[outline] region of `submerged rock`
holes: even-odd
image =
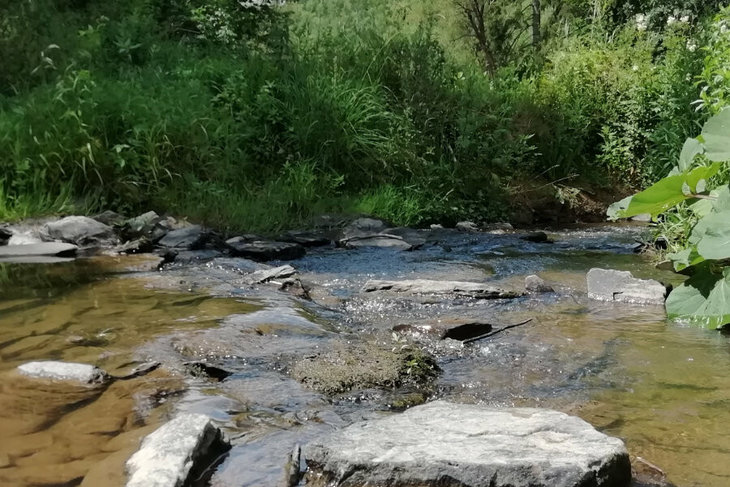
[[[545,409],[519,408],[498,409],[436,401],[387,418],[357,423],[308,444],[303,451],[310,470],[310,485],[334,485],[352,487],[366,485],[463,487],[626,487],[631,480],[631,467],[628,454],[622,440],[601,434],[585,421],[560,412]]]
[[[115,243],[117,239],[115,232],[111,227],[88,217],[82,216],[70,216],[59,220],[45,224],[41,230],[41,234],[51,240],[58,240],[81,246],[105,246]]]
[[[342,393],[355,389],[364,389],[372,387],[382,387],[390,389],[406,384],[424,386],[438,375],[439,369],[434,359],[429,355],[417,348],[406,347],[401,349],[393,349],[380,347],[373,344],[336,347],[331,351],[303,358],[294,364],[291,371],[291,377],[316,390],[326,394]]]
[[[524,235],[520,237],[520,239],[531,242],[538,243],[553,243],[553,240],[549,238],[549,237],[545,232],[539,231],[534,231],[536,232],[531,232]]]
[[[140,449],[125,463],[128,476],[127,487],[180,487],[201,476],[211,464],[230,448],[229,444],[225,441],[220,430],[207,416],[199,414],[181,414],[144,438]]]
[[[653,304],[660,305],[664,304],[667,291],[666,287],[657,281],[653,280],[645,280],[634,278],[631,272],[593,268],[587,274],[588,297],[599,300],[622,302],[636,304]]]
[[[17,368],[18,372],[29,377],[37,379],[45,379],[74,382],[84,384],[102,384],[108,382],[111,378],[106,372],[99,368],[92,365],[86,364],[57,361],[39,361],[35,362],[31,362],[21,365]]]
[[[295,243],[257,240],[250,240],[244,237],[235,237],[225,241],[233,256],[242,257],[256,261],[285,260],[292,260],[300,258],[304,256],[306,252],[303,246]]]
[[[362,289],[362,292],[388,291],[401,293],[422,294],[452,294],[483,299],[515,298],[523,294],[514,291],[510,291],[498,288],[487,284],[474,282],[446,281],[442,281],[419,279],[414,280],[395,281],[377,280],[368,280]]]
[[[555,290],[543,280],[543,279],[536,275],[530,275],[525,278],[525,288],[527,292],[532,293],[551,293]]]

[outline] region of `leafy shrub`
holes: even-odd
[[[685,245],[680,249],[668,255],[677,271],[691,274],[689,279],[671,292],[665,304],[670,318],[682,319],[706,327],[718,328],[730,323],[730,229],[730,187],[726,184],[715,187],[716,182],[712,179],[723,167],[727,169],[730,158],[730,110],[724,110],[710,119],[705,125],[700,136],[695,139],[687,139],[683,147],[677,164],[668,175],[647,189],[615,204],[609,209],[609,215],[616,217],[629,217],[648,212],[653,218],[681,204],[686,204],[689,211],[694,214],[696,223],[691,226]]]

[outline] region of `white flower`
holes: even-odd
[[[637,30],[641,31],[645,31],[646,30],[648,25],[648,21],[646,15],[642,14],[637,14],[635,17],[636,26]]]
[[[677,19],[672,15],[668,17],[667,21],[667,25],[671,25],[677,22]]]
[[[686,48],[691,52],[695,52],[698,46],[697,45],[696,41],[692,39],[691,39],[687,41]]]
[[[639,70],[639,66],[635,64],[632,66],[632,70],[634,71],[638,71]]]
[[[680,18],[680,22],[684,23],[688,23],[689,21],[689,15],[685,15]]]

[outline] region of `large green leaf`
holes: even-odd
[[[697,138],[688,138],[685,143],[680,154],[678,166],[679,171],[683,172],[688,170],[691,166],[696,156],[704,152],[703,144]]]
[[[624,218],[647,213],[655,217],[668,209],[689,198],[693,197],[692,193],[696,191],[698,182],[708,179],[718,172],[721,166],[720,162],[707,166],[698,167],[689,172],[667,177],[659,181],[645,190],[631,197],[625,209],[614,206],[625,202],[626,200],[614,204],[609,212],[614,211],[618,217]]]
[[[696,246],[693,245],[678,252],[668,254],[667,256],[673,263],[674,270],[677,272],[681,272],[689,267],[697,265],[705,261],[706,259],[697,252]]]
[[[689,241],[696,246],[698,254],[707,259],[725,259],[730,258],[730,209],[718,212],[713,212],[699,220],[693,229]]]
[[[724,268],[722,275],[709,272],[709,265],[701,272],[697,272],[684,283],[672,291],[666,301],[666,307],[669,318],[686,320],[691,323],[708,328],[717,328],[730,323],[730,268]]]
[[[711,118],[705,123],[701,136],[704,143],[705,151],[706,156],[712,161],[717,161],[721,162],[730,160],[730,109],[725,109],[718,114]]]

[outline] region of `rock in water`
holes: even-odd
[[[419,279],[414,280],[395,281],[377,280],[368,280],[362,289],[362,292],[390,291],[392,292],[416,294],[452,294],[483,299],[515,298],[521,296],[521,293],[501,289],[487,284],[474,282],[446,281],[442,281]]]
[[[101,384],[109,381],[110,377],[105,371],[89,364],[73,363],[58,361],[37,361],[20,365],[17,369],[21,374],[38,379],[45,379],[74,382],[85,384]]]
[[[15,259],[25,257],[40,257],[44,256],[53,257],[74,257],[79,247],[73,244],[54,242],[39,243],[20,245],[8,245],[0,247],[0,259]]]
[[[374,235],[359,236],[342,239],[338,242],[338,245],[350,249],[354,249],[364,247],[374,247],[387,248],[410,251],[415,247],[399,236],[386,234],[372,234]]]
[[[10,230],[6,228],[0,227],[0,246],[2,246],[7,245],[8,241],[9,241],[13,234]]]
[[[539,231],[534,231],[536,232],[531,232],[524,235],[520,237],[520,239],[531,242],[540,243],[554,243],[545,232]]]
[[[371,218],[358,218],[345,227],[342,232],[342,239],[348,239],[354,237],[376,234],[384,231],[388,226],[384,221]]]
[[[660,305],[664,304],[667,291],[666,287],[657,281],[653,280],[643,280],[632,277],[631,272],[593,268],[587,273],[587,285],[589,297],[598,300],[623,302],[635,304],[655,304]]]
[[[210,235],[209,231],[198,225],[192,225],[187,227],[173,230],[166,234],[163,238],[159,240],[159,245],[169,248],[195,250],[203,248]]]
[[[283,260],[292,260],[300,258],[304,256],[306,252],[303,246],[294,243],[257,240],[250,240],[244,237],[235,237],[226,241],[226,245],[230,250],[232,255],[238,257],[242,257],[256,261]]]
[[[113,229],[109,226],[90,218],[83,216],[70,216],[57,221],[47,223],[42,230],[42,234],[53,240],[59,240],[81,246],[106,246],[114,243],[118,240]]]
[[[370,485],[397,487],[417,486],[464,487],[627,487],[631,479],[631,467],[627,450],[621,440],[604,435],[579,418],[548,409],[516,408],[495,409],[438,401],[381,419],[358,423],[319,439],[305,447],[304,454],[313,478],[321,474],[322,485],[337,485],[343,487]]]
[[[458,222],[455,227],[458,231],[469,232],[477,232],[480,230],[479,229],[478,225],[473,222],[469,221],[461,221],[463,222]]]
[[[199,414],[181,414],[152,433],[144,439],[140,448],[125,464],[128,475],[127,487],[178,487],[188,485],[189,479],[194,479],[201,475],[221,453],[227,451],[230,447],[223,437],[221,432],[207,416]]]
[[[543,279],[536,275],[530,275],[525,277],[525,288],[527,292],[532,293],[551,293],[555,290],[543,280]]]

